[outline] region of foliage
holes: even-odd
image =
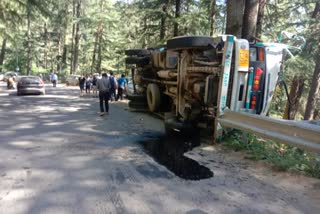
[[[285,81],[289,90],[295,75],[302,76],[305,78],[305,87],[303,91],[299,113],[301,119],[302,119],[305,111],[305,105],[308,96],[308,92],[310,88],[312,75],[314,70],[317,47],[317,42],[320,36],[318,32],[319,27],[319,23],[312,19],[311,20],[311,15],[314,9],[316,0],[303,1],[295,0],[285,0],[281,1],[273,0],[269,0],[268,5],[267,3],[263,31],[263,39],[266,41],[275,42],[279,41],[280,32],[289,32],[296,35],[296,38],[301,37],[305,37],[306,42],[303,46],[301,40],[292,40],[285,39],[280,41],[291,46],[301,47],[300,51],[296,49],[290,49],[295,57],[287,57],[284,63],[284,74],[279,77]],[[281,88],[277,88],[270,111],[272,115],[279,116],[283,114],[285,108],[285,104],[287,99],[283,87]]]
[[[248,134],[248,142],[246,143],[243,142],[243,137],[244,133],[237,131],[233,131],[224,141],[223,145],[236,151],[243,151],[247,153],[249,159],[254,160],[264,160],[270,163],[274,166],[279,170],[284,171],[290,171],[294,172],[303,173],[313,177],[320,178],[320,159],[319,155],[312,153],[307,152],[296,147],[289,146],[271,141],[262,139],[252,134]]]

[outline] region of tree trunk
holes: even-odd
[[[242,38],[246,39],[249,41],[254,41],[256,33],[256,29],[257,21],[259,6],[259,0],[246,0],[245,3],[245,7],[243,19],[242,36]]]
[[[320,110],[319,109],[315,109],[314,114],[313,116],[314,120],[319,120],[320,119],[319,115],[320,117]]]
[[[147,42],[147,17],[145,16],[143,20],[143,27],[144,25],[143,30],[144,34],[146,34],[146,36],[143,37],[142,46],[142,48],[147,48],[148,40]]]
[[[260,39],[261,41],[262,31],[264,15],[264,9],[267,2],[267,0],[259,0],[259,7],[257,21],[256,34],[256,38]]]
[[[4,38],[2,42],[2,44],[0,56],[0,72],[2,72],[2,68],[5,57],[6,50],[6,46],[7,38]]]
[[[160,40],[163,41],[165,37],[166,31],[166,24],[167,12],[168,2],[169,4],[168,0],[166,0],[165,4],[162,7],[163,14],[162,14],[160,26]]]
[[[319,59],[320,55],[320,38],[318,41],[318,53],[316,57],[315,58],[316,64],[314,72],[312,79],[312,81],[308,97],[307,106],[306,104],[306,109],[304,117],[305,120],[312,120],[314,113],[316,105],[317,100],[316,100],[319,93],[320,83],[320,63]],[[313,19],[317,19],[320,12],[320,2],[318,1],[315,6],[315,8],[312,14],[312,17]]]
[[[48,45],[48,33],[47,28],[47,24],[45,21],[44,28],[44,67],[46,71],[47,69],[48,53],[48,49],[47,51]]]
[[[178,20],[177,20],[180,16],[181,4],[181,0],[176,0],[175,11],[175,15],[174,30],[174,36],[178,36],[179,34],[179,27]]]
[[[67,43],[66,45],[67,40],[67,36],[69,21],[69,9],[70,3],[69,1],[65,1],[64,10],[64,14],[65,18],[63,22],[63,37],[62,35],[63,41],[63,49],[61,63],[62,68],[66,68],[67,60],[67,51],[68,53],[67,47]]]
[[[67,54],[68,50],[66,45],[65,44],[63,51],[62,59],[62,63],[65,65],[67,62]]]
[[[316,4],[316,5],[311,17],[314,18],[316,18],[320,10],[320,4],[319,0]]]
[[[62,60],[62,53],[63,47],[62,43],[63,45],[62,41],[61,32],[59,33],[58,48],[58,53],[56,57],[57,61],[57,70],[60,74],[61,72],[62,62],[61,58]]]
[[[64,30],[62,30],[62,25],[64,24],[60,22],[59,25],[59,30],[58,35],[59,33],[58,40],[58,53],[56,57],[57,61],[57,70],[60,74],[61,73],[62,67],[62,57],[64,45],[64,38],[63,34]]]
[[[317,61],[312,79],[312,81],[308,97],[307,106],[306,104],[306,109],[304,117],[305,120],[312,120],[313,118],[314,112],[316,105],[316,100],[319,93],[320,83],[320,61]],[[320,50],[320,45],[319,47],[319,52]]]
[[[294,76],[294,78],[292,82],[290,91],[289,96],[290,101],[291,105],[287,102],[285,110],[283,117],[283,119],[294,120],[299,108],[300,104],[300,98],[301,98],[304,87],[304,80],[303,76]]]
[[[80,26],[79,21],[78,21],[80,17],[81,7],[81,0],[78,0],[77,2],[76,13],[77,21],[75,29],[75,42],[74,46],[73,63],[73,72],[76,73],[77,73],[78,66],[79,50],[80,32]]]
[[[75,33],[75,25],[74,20],[71,22],[73,22],[72,29],[72,36],[71,49],[70,54],[71,52],[70,67],[70,74],[73,74],[74,68],[74,49]],[[74,19],[76,15],[76,0],[73,0],[73,19]]]
[[[97,29],[95,39],[94,48],[92,58],[91,70],[90,68],[91,72],[92,75],[93,73],[93,71],[95,67],[96,54],[98,45],[99,35],[99,29]]]
[[[50,42],[49,49],[50,59],[50,63],[51,71],[54,71],[54,57],[52,49],[52,48],[51,44],[52,45]]]
[[[215,14],[216,16],[216,0],[211,0],[210,9],[210,36],[213,36],[214,32]]]
[[[235,36],[239,38],[241,38],[242,29],[243,19],[244,8],[245,4],[244,5],[244,0],[228,0],[227,3],[227,17],[226,30],[226,34],[230,34]]]
[[[101,41],[102,43],[102,37],[99,37],[99,44],[98,53],[97,62],[96,69],[98,73],[101,73],[101,69],[102,57],[102,46]]]
[[[28,46],[27,61],[27,75],[30,75],[32,62],[32,49],[31,32],[31,12],[30,5],[27,5],[28,9],[27,7],[27,37],[28,43],[27,41],[28,45],[26,46]]]

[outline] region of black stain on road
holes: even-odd
[[[138,143],[142,144],[146,152],[150,155],[159,163],[164,166],[171,171],[177,176],[184,179],[189,180],[198,180],[210,178],[214,175],[212,171],[206,167],[200,164],[196,161],[184,156],[184,152],[185,153],[191,150],[195,147],[200,145],[200,141],[198,135],[196,135],[193,137],[188,136],[188,137],[182,135],[178,133],[174,135],[169,136],[153,132],[145,132],[143,136],[143,140]],[[146,173],[149,175],[151,173]]]

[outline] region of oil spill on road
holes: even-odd
[[[167,136],[163,134],[151,132],[145,132],[143,136],[143,140],[138,142],[142,144],[146,152],[154,158],[159,164],[163,165],[177,176],[184,179],[189,180],[198,180],[210,178],[214,176],[213,172],[208,168],[200,164],[196,161],[184,156],[184,153],[191,150],[195,147],[200,145],[200,141],[198,135],[194,137],[188,137],[182,136],[178,134]]]

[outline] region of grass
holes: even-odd
[[[244,138],[245,134],[239,131],[232,131],[224,140],[223,145],[236,151],[244,151],[248,154],[248,158],[252,160],[264,160],[270,163],[278,169],[282,171],[298,172],[313,177],[320,179],[320,154],[316,154],[304,151],[296,147],[288,146],[284,144],[279,143],[264,139],[252,134],[248,134]]]

